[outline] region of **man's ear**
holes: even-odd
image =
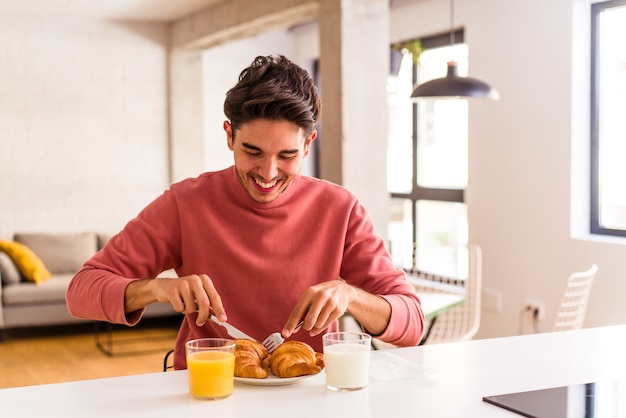
[[[228,147],[232,152],[233,148],[233,137],[232,126],[230,122],[228,121],[224,121],[223,125],[223,129],[225,130],[227,138],[227,143]]]
[[[305,141],[304,152],[304,156],[305,158],[308,154],[310,149],[310,146],[317,136],[317,130],[314,130]]]

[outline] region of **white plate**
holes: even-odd
[[[290,385],[295,384],[312,377],[316,375],[310,375],[300,376],[288,378],[280,378],[270,373],[269,377],[262,379],[248,378],[238,377],[234,377],[235,381],[240,382],[246,384],[260,386],[277,386]]]

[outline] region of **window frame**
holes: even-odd
[[[600,200],[599,196],[600,192],[600,163],[599,159],[600,155],[600,119],[599,96],[599,53],[598,18],[599,14],[605,10],[616,7],[626,6],[626,0],[610,0],[591,4],[590,49],[590,186],[589,190],[590,202],[590,213],[589,226],[591,234],[626,237],[626,229],[617,229],[607,228],[601,225],[600,220]]]

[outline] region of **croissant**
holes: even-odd
[[[281,378],[292,377],[316,374],[320,372],[324,366],[323,355],[314,351],[311,346],[303,342],[297,341],[288,341],[278,346],[272,354],[269,361],[271,370],[273,374]]]
[[[255,341],[246,339],[235,339],[235,370],[234,375],[237,377],[262,379],[268,377],[269,371],[268,351],[263,345]]]

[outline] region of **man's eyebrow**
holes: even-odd
[[[253,145],[245,142],[242,142],[242,146],[249,149],[259,151],[263,151],[258,147]]]
[[[262,149],[256,146],[249,143],[243,142],[242,141],[242,146],[248,149],[257,151],[262,152]],[[288,150],[283,150],[279,153],[284,154],[295,154],[299,152],[299,149],[286,149]]]

